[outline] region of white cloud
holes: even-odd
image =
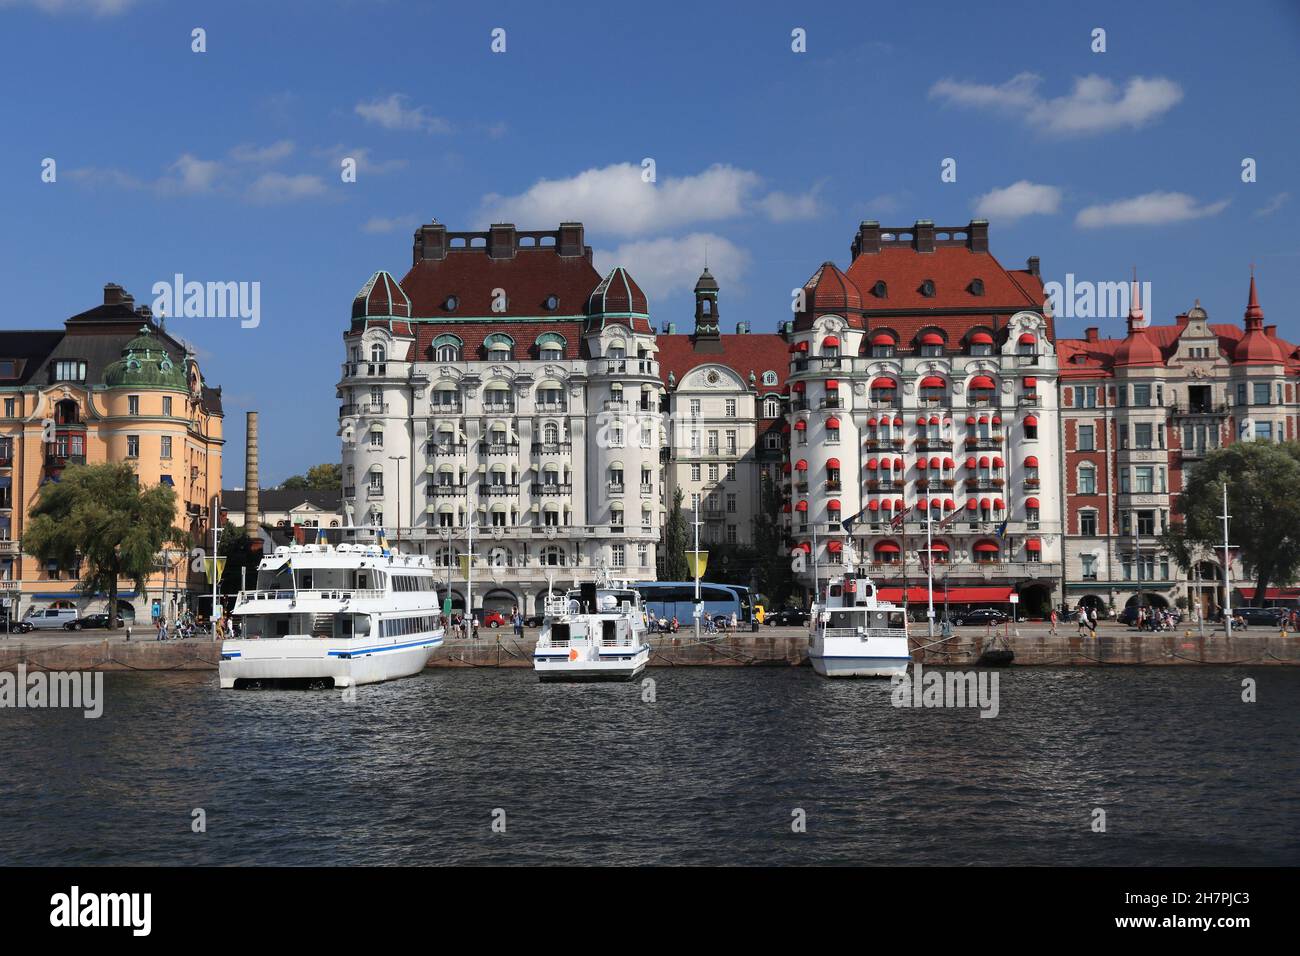
[[[361,227],[363,232],[370,234],[386,234],[408,226],[413,228],[416,218],[411,216],[383,217],[375,216],[366,221]]]
[[[382,175],[404,168],[408,165],[408,161],[404,159],[376,160],[372,158],[370,148],[357,146],[350,147],[339,144],[331,147],[314,150],[314,155],[327,159],[330,163],[332,174],[337,175],[341,169],[342,159],[351,158],[356,162],[358,173]]]
[[[899,194],[887,193],[878,195],[867,200],[863,206],[862,217],[873,217],[890,216],[902,209],[904,205],[904,200],[909,194],[905,192]]]
[[[1008,222],[1030,215],[1053,214],[1058,213],[1063,191],[1058,187],[1022,180],[1000,189],[994,189],[978,198],[975,203],[976,216]]]
[[[238,162],[262,165],[277,162],[291,156],[295,149],[295,144],[290,140],[281,140],[263,147],[259,147],[248,144],[241,144],[231,149],[230,154],[231,158]]]
[[[746,211],[747,196],[759,185],[760,177],[752,172],[725,165],[715,165],[696,175],[664,178],[658,183],[643,182],[641,166],[623,163],[587,170],[566,179],[540,180],[523,193],[515,196],[488,195],[483,198],[479,219],[484,226],[492,222],[511,221],[522,224],[551,223],[580,219],[590,229],[621,235],[642,235],[695,222],[714,221],[737,217]]]
[[[124,12],[135,4],[137,0],[0,0],[0,8],[9,7],[28,6],[48,14],[87,13],[97,16],[113,16]]]
[[[1276,212],[1290,200],[1291,196],[1290,192],[1281,192],[1271,197],[1265,206],[1255,211],[1254,215],[1257,217],[1264,217],[1269,216]]]
[[[1124,127],[1138,128],[1168,111],[1182,99],[1184,93],[1177,83],[1162,77],[1131,77],[1122,90],[1111,80],[1095,74],[1075,78],[1073,88],[1068,95],[1049,99],[1037,92],[1043,78],[1025,71],[1000,85],[981,84],[947,79],[935,82],[929,95],[953,105],[981,109],[996,109],[1017,114],[1029,125],[1055,135],[1074,135],[1102,132]]]
[[[355,105],[354,109],[357,114],[367,121],[389,130],[422,130],[432,133],[447,133],[451,131],[450,125],[445,119],[431,115],[425,107],[409,107],[405,105],[408,98],[404,94],[392,93],[388,97],[367,102],[360,102]]]
[[[819,183],[803,194],[789,194],[778,191],[772,192],[758,200],[755,205],[770,220],[778,223],[799,220],[815,219],[825,211],[818,196],[823,185]]]
[[[274,203],[295,201],[324,194],[327,188],[321,177],[308,174],[288,175],[276,172],[270,172],[262,175],[249,186],[246,196],[250,201],[258,203]]]
[[[173,195],[180,194],[186,195],[206,193],[213,189],[222,171],[221,165],[218,161],[201,159],[186,152],[169,166],[166,174],[154,184],[160,193]]]
[[[679,238],[662,238],[625,243],[611,250],[595,250],[593,254],[596,266],[603,275],[617,265],[623,265],[652,300],[678,291],[693,289],[707,259],[709,269],[718,281],[724,295],[738,287],[750,263],[749,253],[723,237],[708,233],[695,233]]]
[[[1077,214],[1076,225],[1083,228],[1094,228],[1110,226],[1159,225],[1187,221],[1216,215],[1228,206],[1228,200],[1202,205],[1193,197],[1183,193],[1167,192],[1154,192],[1126,199],[1086,207]]]

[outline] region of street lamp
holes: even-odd
[[[397,462],[397,477],[396,481],[397,497],[397,513],[396,538],[399,545],[401,541],[401,497],[400,492],[402,480],[401,471],[401,462],[406,459],[406,455],[388,455],[388,459]]]

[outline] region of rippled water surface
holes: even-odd
[[[975,711],[892,708],[888,682],[822,680],[806,668],[652,669],[656,702],[643,702],[641,685],[540,685],[528,670],[427,671],[416,678],[359,689],[352,704],[335,691],[219,691],[215,674],[106,674],[104,716],[88,721],[77,712],[0,710],[0,862],[31,864],[808,863],[913,864],[1300,864],[1300,670],[1169,668],[1015,669],[1000,674],[1000,716],[982,720]],[[1242,678],[1258,680],[1258,703],[1241,702]],[[206,810],[207,833],[191,832],[193,809]],[[1105,809],[1107,833],[1092,833],[1093,808]],[[807,833],[790,829],[795,808],[806,812]],[[504,809],[506,833],[491,832],[494,809]]]

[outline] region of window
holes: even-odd
[[[1074,390],[1075,407],[1092,408],[1097,407],[1097,386],[1076,386]]]
[[[484,344],[488,360],[495,362],[506,362],[512,360],[514,344],[512,337],[503,333],[494,333],[486,337]]]
[[[625,546],[621,544],[614,544],[611,548],[611,566],[615,568],[621,568],[625,567]]]
[[[138,416],[140,413],[140,407],[139,396],[128,396],[128,414],[132,416]]]
[[[762,376],[762,384],[765,386],[775,386],[778,382],[776,371],[766,370]]]
[[[701,400],[697,399],[690,399],[690,417],[695,418],[699,418],[701,413]]]
[[[836,424],[828,423],[826,427],[826,444],[838,444],[840,440],[840,430],[838,426],[838,420],[830,420]]]
[[[708,442],[707,447],[709,455],[717,455],[719,451],[719,433],[715,430],[708,431]]]
[[[736,525],[728,523],[726,531],[726,539],[729,544],[736,544],[738,541],[738,530]]]
[[[1141,510],[1136,513],[1137,527],[1137,535],[1147,537],[1153,536],[1156,532],[1156,527],[1155,512],[1151,510]]]
[[[614,448],[620,448],[624,446],[624,434],[622,422],[616,422],[611,425],[609,433],[609,447]]]
[[[726,511],[729,513],[736,513],[737,509],[737,495],[733,493],[726,494]]]
[[[1078,494],[1083,495],[1091,495],[1096,494],[1096,467],[1090,464],[1085,464],[1080,467],[1078,473]]]
[[[1078,428],[1077,449],[1081,451],[1091,451],[1095,450],[1095,426],[1091,425],[1080,425]]]
[[[370,433],[370,448],[383,448],[383,433],[381,429],[373,429]]]
[[[1134,430],[1134,448],[1141,449],[1151,449],[1153,446],[1153,431],[1152,424],[1148,423],[1135,423]]]
[[[1024,438],[1034,440],[1038,438],[1038,423],[1036,418],[1030,417],[1025,420],[1023,427],[1023,432]]]
[[[86,376],[86,363],[81,361],[62,360],[55,363],[55,380],[60,381],[84,381]]]
[[[170,459],[172,456],[172,436],[161,436],[160,457],[164,459]]]
[[[5,409],[5,416],[10,418],[15,417],[16,411],[16,400],[13,398],[6,398],[4,407]]]
[[[734,463],[726,465],[725,480],[732,482],[736,481],[736,467]]]
[[[1133,399],[1132,404],[1135,406],[1149,406],[1151,403],[1151,384],[1133,384]]]
[[[376,469],[369,472],[369,487],[372,492],[382,493],[383,489],[383,474],[381,470]]]
[[[1252,404],[1259,405],[1266,405],[1270,404],[1270,388],[1269,383],[1263,382],[1255,382],[1253,385],[1253,399]]]
[[[638,544],[638,560],[641,567],[649,567],[648,545],[644,543]]]
[[[1237,400],[1237,404],[1242,405],[1246,404],[1247,387],[1246,383],[1238,383],[1236,391]]]
[[[172,399],[169,395],[162,398],[162,410],[164,416],[171,416],[173,407],[172,403]]]
[[[690,467],[691,479],[697,482],[701,480],[701,465],[698,463],[693,463]]]
[[[1151,494],[1154,488],[1154,471],[1152,466],[1136,466],[1134,476],[1134,489],[1135,493],[1144,494]]]
[[[138,458],[140,453],[140,439],[138,435],[127,435],[127,457],[132,458]]]
[[[725,434],[728,454],[734,455],[737,451],[737,431],[733,429],[728,429]]]
[[[1097,580],[1097,567],[1095,555],[1081,555],[1080,557],[1082,578],[1086,580]]]
[[[1086,536],[1096,536],[1097,532],[1097,512],[1093,511],[1085,511],[1079,513],[1079,534]]]
[[[386,347],[380,343],[376,343],[371,346],[370,355],[370,361],[374,363],[382,363],[386,361]]]
[[[725,403],[725,416],[731,418],[737,417],[737,403],[735,399],[727,399]]]
[[[541,361],[561,361],[564,356],[565,340],[557,333],[545,333],[537,339],[538,356]]]
[[[1259,422],[1255,424],[1254,437],[1258,440],[1264,440],[1271,441],[1273,437],[1273,428],[1271,422]]]
[[[1125,494],[1130,493],[1130,470],[1126,467],[1118,469],[1119,483],[1119,489],[1120,493]]]
[[[717,481],[719,474],[719,467],[715,462],[708,465],[708,475],[709,481]]]

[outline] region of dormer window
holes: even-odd
[[[558,308],[559,300],[555,294],[551,294],[546,297],[544,304],[545,309],[549,311],[554,311]]]
[[[503,333],[495,333],[487,337],[484,344],[488,360],[495,362],[508,362],[512,359],[514,341],[511,337]]]
[[[872,293],[876,298],[887,298],[887,284],[882,280],[877,280],[872,289]]]
[[[926,297],[934,297],[935,293],[935,282],[931,279],[925,279],[922,283],[920,287],[921,294]]]
[[[944,342],[943,338],[939,333],[932,331],[923,334],[920,338],[919,344],[920,348],[920,355],[923,357],[942,357],[944,353]]]
[[[971,294],[977,296],[983,296],[985,293],[985,288],[983,280],[980,278],[973,278],[968,287]]]
[[[994,340],[992,336],[989,332],[981,330],[972,333],[969,339],[969,354],[972,356],[989,356],[993,355]]]
[[[462,352],[462,342],[458,337],[448,334],[442,334],[435,339],[433,345],[435,360],[439,362],[455,362],[460,361]]]
[[[444,309],[450,312],[454,311],[458,308],[459,300],[456,295],[448,295],[444,302]]]

